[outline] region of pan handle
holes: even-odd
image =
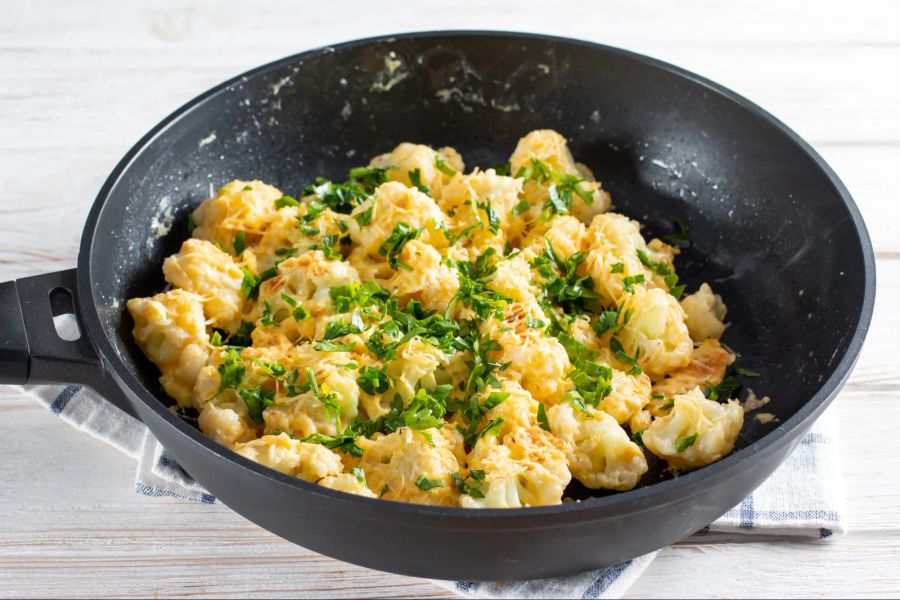
[[[56,383],[81,384],[93,388],[114,405],[137,419],[133,408],[120,388],[115,384],[85,332],[78,304],[76,268],[0,283],[0,384],[33,384]],[[62,336],[53,318],[72,314],[78,328],[70,327]]]

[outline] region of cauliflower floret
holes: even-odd
[[[296,307],[282,297],[287,296],[307,311],[313,319],[307,323],[305,318],[294,322],[301,336],[307,338],[315,335],[316,318],[333,314],[333,303],[329,291],[336,286],[358,284],[360,280],[359,274],[351,265],[344,261],[328,260],[319,249],[282,261],[278,267],[278,275],[263,282],[260,287],[259,301],[252,316],[256,319],[261,317],[266,301],[271,304],[273,317],[287,318]]]
[[[251,460],[285,474],[294,476],[310,482],[316,482],[328,476],[340,475],[344,467],[339,456],[321,445],[303,442],[291,438],[286,434],[279,435],[266,435],[250,442],[234,444],[233,451]]]
[[[664,278],[643,264],[639,251],[653,264],[661,264],[673,273],[672,264],[676,249],[655,240],[648,245],[641,235],[639,223],[620,214],[606,213],[595,217],[586,231],[582,244],[587,249],[587,255],[581,267],[584,273],[590,275],[594,283],[594,291],[600,295],[605,304],[618,304],[627,293],[624,284],[625,277],[637,278],[643,276],[645,284],[633,283],[634,288],[648,286],[668,289]]]
[[[681,305],[686,315],[686,323],[692,339],[697,343],[708,339],[719,339],[723,333],[725,328],[724,320],[727,313],[727,309],[720,296],[714,293],[708,284],[703,283],[697,292],[687,296],[681,300]]]
[[[292,205],[283,206],[269,217],[268,224],[258,241],[254,238],[249,238],[253,243],[248,243],[248,247],[252,250],[257,263],[253,268],[260,271],[267,269],[283,258],[279,253],[291,248],[304,252],[314,244],[322,243],[325,236],[341,237],[345,230],[347,217],[322,206],[315,195],[303,199],[298,206]],[[249,255],[245,254],[241,256],[246,262]],[[338,244],[335,249],[341,249]],[[330,239],[327,244],[332,245]]]
[[[360,438],[357,443],[365,451],[358,465],[364,470],[370,488],[384,498],[398,501],[440,505],[458,505],[458,495],[451,474],[459,471],[460,467],[446,438],[433,429],[418,432],[404,427],[388,435],[376,434],[370,439]]]
[[[597,408],[615,418],[618,423],[622,424],[630,419],[650,402],[651,390],[651,383],[649,377],[644,373],[632,376],[613,368],[612,389],[609,395],[599,402]]]
[[[604,362],[609,362],[608,353],[608,348],[602,345],[600,338],[592,327],[590,319],[585,315],[578,315],[572,322],[570,326],[570,332],[572,336],[578,343],[592,351],[598,353],[600,359]]]
[[[243,276],[241,269],[234,262],[231,256],[207,241],[198,239],[188,239],[183,243],[180,252],[165,259],[163,269],[166,281],[177,287],[197,294],[203,298],[204,310],[212,325],[233,333],[239,325],[244,298],[241,291]]]
[[[350,473],[344,473],[339,475],[330,475],[320,480],[318,484],[325,487],[357,495],[376,499],[376,495],[367,487],[364,476],[362,479]]]
[[[554,253],[563,260],[582,250],[582,246],[586,233],[586,229],[583,223],[574,217],[567,215],[562,215],[548,221],[540,223],[531,230],[523,243],[523,255],[530,261],[542,254],[548,247],[548,243],[552,248]]]
[[[562,442],[539,427],[517,427],[500,437],[489,435],[479,439],[469,456],[469,469],[484,471],[485,475],[481,488],[486,498],[478,499],[466,495],[461,498],[461,505],[470,508],[498,508],[560,504],[565,489],[571,479]]]
[[[487,279],[487,287],[515,301],[528,304],[537,304],[536,299],[540,289],[531,281],[531,267],[522,254],[495,263],[496,269]]]
[[[721,382],[728,366],[734,362],[735,356],[714,339],[707,339],[698,347],[693,350],[690,363],[686,366],[670,373],[668,377],[656,383],[653,387],[653,394],[661,395],[666,398],[670,398],[677,394],[685,393],[698,386],[703,386],[708,383],[717,384]]]
[[[251,247],[260,237],[269,225],[269,221],[275,211],[275,201],[283,196],[282,192],[276,188],[257,180],[250,182],[235,180],[220,188],[215,196],[202,202],[193,213],[193,220],[196,226],[193,232],[193,237],[213,242],[226,249],[233,249],[237,232],[244,232],[246,244]]]
[[[535,130],[520,139],[510,159],[511,170],[514,175],[521,169],[530,167],[533,159],[541,161],[555,174],[574,176],[583,180],[576,184],[590,196],[590,202],[586,202],[577,194],[573,193],[570,211],[575,217],[586,223],[597,214],[607,211],[612,201],[609,195],[594,178],[591,172],[586,166],[575,163],[564,137],[553,130]],[[540,214],[542,207],[549,197],[549,189],[552,184],[559,182],[552,178],[539,184],[532,180],[525,182],[522,196],[532,206],[525,214],[530,222],[535,221]]]
[[[464,246],[477,248],[483,252],[486,248],[491,247],[501,250],[508,236],[516,241],[522,233],[526,224],[522,218],[513,214],[522,188],[522,180],[510,177],[497,175],[494,169],[482,171],[476,169],[472,174],[466,175],[458,174],[452,177],[442,190],[440,196],[435,196],[441,209],[449,216],[449,229],[453,235],[462,235],[461,242]]]
[[[167,394],[174,398],[180,407],[190,407],[192,403],[192,392],[195,382],[209,355],[209,338],[206,331],[201,297],[191,292],[176,289],[147,298],[132,298],[127,303],[127,307],[135,322],[132,335],[145,354],[161,371],[160,381]]]
[[[426,309],[444,312],[459,289],[459,277],[455,269],[443,263],[441,254],[432,247],[418,240],[412,240],[405,244],[400,255],[399,260],[411,269],[397,269],[391,278],[380,283],[384,288],[403,301],[414,300],[421,302]]]
[[[530,428],[538,425],[537,416],[539,403],[533,398],[531,394],[517,383],[506,379],[502,379],[500,390],[490,389],[486,390],[485,397],[482,402],[489,397],[491,393],[498,392],[509,395],[498,404],[489,410],[483,416],[479,425],[479,431],[485,429],[490,422],[502,419],[502,427],[494,433],[501,437],[519,428]]]
[[[390,180],[399,182],[410,187],[414,186],[410,176],[411,172],[418,170],[420,183],[427,188],[433,197],[438,197],[442,187],[453,174],[444,171],[453,171],[460,172],[464,170],[464,164],[461,156],[455,149],[448,147],[435,150],[428,146],[405,142],[400,144],[389,153],[377,156],[372,159],[369,166],[383,168],[389,168],[387,174]],[[443,161],[443,170],[438,168],[438,161]]]
[[[359,246],[356,251],[365,253],[370,257],[384,261],[388,248],[382,247],[397,227],[418,230],[417,239],[438,249],[444,248],[449,244],[446,235],[440,228],[446,217],[432,198],[414,188],[409,188],[398,182],[387,182],[376,188],[374,197],[362,203],[354,209],[347,223],[349,234],[353,242]],[[372,210],[370,223],[364,226],[357,217],[367,213]],[[390,270],[384,272],[389,276]]]
[[[622,315],[631,315],[619,331],[617,337],[628,354],[632,356],[638,354],[638,365],[653,379],[657,379],[674,370],[686,366],[690,361],[693,349],[693,345],[684,321],[684,313],[676,299],[666,292],[657,288],[649,289],[635,286],[633,294],[628,295],[622,307]]]
[[[556,338],[544,335],[544,330],[528,326],[528,318],[537,319],[545,318],[540,308],[536,303],[515,303],[503,312],[504,320],[499,320],[493,317],[480,324],[481,330],[500,345],[500,349],[490,352],[491,361],[510,364],[503,372],[504,377],[520,383],[522,387],[529,391],[536,400],[553,403],[559,400],[564,392],[571,388],[571,384],[565,377],[572,368],[566,350]]]
[[[386,371],[395,392],[400,394],[404,402],[408,401],[419,388],[432,389],[438,385],[435,377],[439,368],[447,364],[448,359],[446,355],[434,346],[423,341],[419,337],[414,337],[397,348],[397,358],[387,364]]]
[[[731,452],[743,425],[744,411],[739,401],[735,399],[723,404],[706,399],[698,386],[689,392],[674,396],[674,406],[668,415],[655,419],[642,435],[644,445],[655,455],[668,461],[671,466],[681,468],[695,468],[715,462]]]
[[[645,409],[635,413],[629,420],[629,428],[632,433],[642,432],[648,428],[652,422],[653,417],[650,411]]]
[[[229,447],[239,442],[247,442],[256,438],[256,430],[246,414],[242,416],[233,408],[223,407],[213,403],[206,403],[201,406],[198,421],[198,427],[205,435],[220,444]]]
[[[330,361],[322,361],[313,368],[314,374],[319,390],[318,394],[311,390],[292,397],[276,395],[274,403],[262,412],[267,432],[284,431],[300,437],[306,437],[315,433],[320,433],[333,436],[343,432],[344,428],[358,415],[359,388],[355,381],[355,371],[334,364]],[[300,383],[306,381],[305,375],[299,378]]]
[[[601,488],[622,491],[633,489],[648,469],[647,461],[639,446],[630,440],[628,436],[613,417],[603,412],[587,408],[587,413],[575,408],[568,402],[562,402],[550,408],[548,418],[553,433],[565,443],[568,465],[572,475],[587,487],[593,489]]]

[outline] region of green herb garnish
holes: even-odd
[[[698,433],[694,433],[694,434],[677,438],[675,442],[675,448],[676,452],[680,453],[693,445],[696,441],[698,437]]]

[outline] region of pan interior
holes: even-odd
[[[568,137],[576,159],[587,164],[613,197],[614,209],[644,223],[646,238],[674,233],[676,218],[687,226],[691,245],[675,261],[690,294],[704,280],[726,299],[731,324],[722,341],[739,353],[739,364],[762,374],[749,385],[757,395],[773,398],[764,409],[778,420],[765,425],[749,416],[737,447],[747,446],[795,413],[816,392],[845,353],[860,318],[865,289],[864,252],[850,212],[830,178],[801,146],[756,110],[657,63],[598,46],[514,35],[455,34],[396,38],[321,50],[278,62],[231,82],[180,113],[139,150],[110,188],[99,216],[90,256],[94,301],[106,334],[119,356],[161,403],[171,403],[157,382],[158,372],[133,343],[124,299],[156,293],[164,286],[160,265],[187,237],[187,214],[214,189],[232,179],[261,179],[294,196],[318,174],[342,180],[349,169],[405,140],[459,149],[469,168],[505,163],[518,138],[534,128],[553,128]]]

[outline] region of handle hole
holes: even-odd
[[[50,291],[49,297],[54,326],[58,336],[65,341],[75,341],[81,338],[81,334],[75,314],[73,297],[67,288],[58,287]]]

